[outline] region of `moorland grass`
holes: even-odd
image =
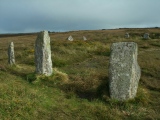
[[[19,119],[34,120],[83,120],[117,120],[122,119],[133,120],[160,119],[160,68],[160,48],[159,43],[160,40],[157,36],[160,31],[159,29],[118,29],[116,30],[106,30],[84,31],[75,31],[59,33],[50,33],[53,65],[53,74],[49,77],[41,75],[37,75],[34,73],[35,69],[34,62],[34,43],[36,38],[36,34],[26,35],[4,36],[0,38],[0,114],[0,118],[6,120],[10,119],[15,120]],[[132,100],[120,102],[110,99],[108,87],[108,66],[110,51],[110,45],[114,42],[121,42],[123,41],[137,42],[139,48],[138,61],[141,68],[141,77],[136,98]],[[8,46],[11,41],[14,41],[15,48],[16,66],[9,66],[7,63],[7,50]],[[151,33],[151,39],[147,40],[143,40],[141,36],[146,32]],[[76,41],[70,42],[65,39],[71,34]],[[130,32],[131,38],[125,40],[124,36],[126,32]],[[83,41],[82,36],[86,36],[87,41]]]

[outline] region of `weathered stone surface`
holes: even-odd
[[[35,70],[37,74],[43,74],[49,76],[52,74],[52,65],[51,54],[50,39],[48,32],[49,31],[43,31],[39,33],[36,40],[35,45],[35,60],[36,70]]]
[[[149,33],[145,33],[143,37],[145,39],[149,39],[150,37],[149,38]]]
[[[15,64],[15,60],[14,51],[14,44],[15,43],[11,42],[8,48],[8,63],[11,65]]]
[[[125,38],[129,38],[130,37],[129,33],[126,33],[125,36]]]
[[[88,39],[84,36],[83,35],[83,40],[86,41]]]
[[[74,40],[72,36],[69,36],[67,40],[72,41]]]
[[[109,84],[110,94],[111,98],[119,100],[126,100],[134,98],[136,95],[139,81],[141,73],[140,68],[137,61],[137,53],[138,47],[136,43],[132,42],[119,42],[117,43],[113,43],[111,47],[111,54],[109,64]]]

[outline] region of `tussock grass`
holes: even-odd
[[[53,74],[48,77],[41,75],[37,75],[34,73],[35,69],[34,62],[34,43],[36,38],[36,34],[5,36],[0,36],[0,91],[0,118],[5,120],[12,119],[45,120],[55,119],[58,120],[77,120],[81,119],[102,120],[113,120],[124,119],[133,120],[154,119],[160,119],[160,74],[160,57],[159,50],[160,52],[159,39],[159,29],[119,29],[115,30],[105,30],[83,31],[75,31],[60,33],[50,33],[53,65]],[[109,98],[108,79],[108,66],[110,51],[110,45],[114,42],[122,42],[124,41],[137,42],[139,49],[138,61],[141,68],[142,75],[139,84],[139,86],[136,98],[131,100],[120,102]],[[13,40],[15,47],[16,66],[9,66],[7,63],[7,50],[8,46],[11,41]],[[142,36],[146,32],[150,34],[151,39],[147,40],[142,40]],[[71,35],[75,38],[73,42],[67,41],[66,38]],[[127,31],[130,35],[130,39],[126,39],[124,36]],[[83,41],[83,36],[87,37],[87,41]]]

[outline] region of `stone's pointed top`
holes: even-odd
[[[14,46],[14,43],[12,42],[10,42],[10,46]]]
[[[36,42],[40,41],[43,42],[47,42],[49,40],[50,43],[50,37],[48,33],[48,31],[40,31],[37,36]]]
[[[46,30],[44,30],[40,32],[44,33],[48,33],[48,31]]]
[[[125,33],[125,35],[129,35],[129,33]]]
[[[48,31],[46,30],[42,31],[41,31],[37,34],[40,35],[38,34],[44,35],[48,35]]]
[[[72,41],[73,41],[73,37],[70,35],[67,40]]]
[[[83,35],[83,40],[87,40],[88,39],[84,36]]]

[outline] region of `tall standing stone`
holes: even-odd
[[[14,49],[14,43],[12,41],[9,45],[8,50],[8,63],[11,65],[15,64],[15,60]]]
[[[136,95],[139,81],[141,73],[140,68],[137,61],[137,55],[138,47],[136,43],[132,42],[120,42],[116,43],[113,43],[111,47],[111,54],[109,64],[109,84],[110,94],[111,98],[119,100],[126,100],[134,98]]]
[[[52,74],[52,65],[51,54],[50,39],[48,32],[49,31],[43,31],[39,33],[36,40],[35,45],[35,57],[36,73],[39,74],[43,74],[49,76]]]
[[[145,39],[149,39],[150,37],[149,38],[149,33],[145,33],[143,37]]]

